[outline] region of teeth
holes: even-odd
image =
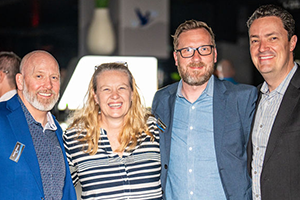
[[[267,56],[263,57],[259,57],[262,59],[268,59],[274,57],[272,56]]]
[[[40,95],[45,96],[51,96],[51,93],[39,93]]]
[[[108,105],[111,107],[121,107],[122,103],[112,103]]]

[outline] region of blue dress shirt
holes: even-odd
[[[192,104],[181,94],[182,84],[181,80],[178,86],[177,95],[175,105],[174,121],[172,130],[171,147],[169,169],[166,186],[166,194],[167,200],[186,199],[194,199],[198,200],[205,199],[214,199],[219,200],[226,199],[222,185],[217,165],[214,142],[213,121],[213,86],[214,82],[213,77],[211,77],[206,88],[196,101]]]

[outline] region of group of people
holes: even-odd
[[[90,81],[85,104],[70,117],[70,125],[64,133],[55,118],[50,112],[59,98],[60,82],[59,65],[55,58],[46,51],[38,50],[25,55],[22,59],[10,52],[0,53],[0,160],[0,193],[2,199],[63,199],[70,200],[77,199],[74,187],[79,183],[82,189],[81,199],[155,199],[180,200],[184,199],[251,200],[297,200],[300,196],[300,107],[300,67],[294,60],[293,52],[296,46],[295,22],[291,14],[280,7],[272,5],[263,5],[256,10],[247,22],[250,45],[250,52],[253,63],[265,80],[259,87],[219,80],[214,74],[214,66],[217,61],[217,51],[214,33],[205,22],[193,20],[186,21],[179,26],[173,36],[174,58],[181,80],[157,91],[154,97],[151,111],[144,107],[140,98],[135,80],[128,68],[127,63],[105,63],[95,67],[95,71]]]

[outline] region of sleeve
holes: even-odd
[[[249,95],[247,95],[248,99],[248,100],[243,102],[247,103],[243,106],[244,108],[244,116],[243,121],[244,133],[245,133],[247,137],[245,138],[249,138],[250,133],[251,129],[251,125],[252,123],[255,110],[257,97],[257,90],[255,87],[251,87],[251,89],[249,93]]]
[[[78,183],[79,179],[77,171],[77,166],[76,162],[73,161],[72,156],[72,147],[74,143],[73,144],[74,139],[74,135],[78,134],[77,133],[75,130],[71,129],[64,132],[63,136],[63,140],[66,153],[67,159],[69,165],[72,178],[74,186],[76,187],[77,183]]]
[[[148,120],[147,118],[147,123],[149,130],[150,133],[152,133],[156,141],[159,142],[159,129],[157,125],[157,119],[155,117],[151,116],[149,116]]]

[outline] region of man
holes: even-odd
[[[216,76],[221,80],[226,80],[231,82],[235,84],[237,84],[238,83],[234,80],[235,72],[234,66],[233,64],[230,60],[224,59],[219,62],[218,63],[215,72]]]
[[[22,60],[17,55],[12,52],[0,52],[0,102],[9,100],[11,98],[16,94],[16,86],[15,77],[16,75],[19,71],[20,60]]]
[[[295,33],[295,22],[291,14],[279,7],[272,5],[265,5],[258,8],[249,19],[247,23],[249,30],[250,50],[252,61],[265,80],[263,84],[259,86],[259,95],[255,117],[248,147],[248,167],[252,174],[253,188],[253,199],[274,200],[295,200],[300,198],[300,110],[300,72],[299,67],[294,61],[293,52],[296,46],[297,40]]]
[[[244,85],[235,85],[227,81],[221,81],[212,75],[214,70],[214,64],[217,60],[217,51],[213,31],[204,22],[189,20],[179,26],[174,34],[174,59],[182,80],[158,91],[154,97],[152,110],[159,122],[158,125],[165,124],[165,130],[160,136],[162,170],[161,175],[161,181],[165,199],[170,200],[194,199],[198,200],[221,199],[239,200],[251,200],[251,180],[247,172],[246,146],[250,132],[252,116],[254,111],[257,91],[255,87]]]
[[[22,60],[20,66],[20,73],[16,75],[17,89],[18,87],[17,95],[5,102],[0,103],[0,139],[0,158],[1,162],[0,169],[0,193],[2,199],[26,199],[30,200],[39,199],[62,199],[69,200],[76,199],[76,196],[71,177],[63,146],[62,135],[62,130],[57,122],[49,111],[53,108],[59,97],[60,81],[60,76],[58,63],[52,55],[44,51],[33,51],[25,56]]]

